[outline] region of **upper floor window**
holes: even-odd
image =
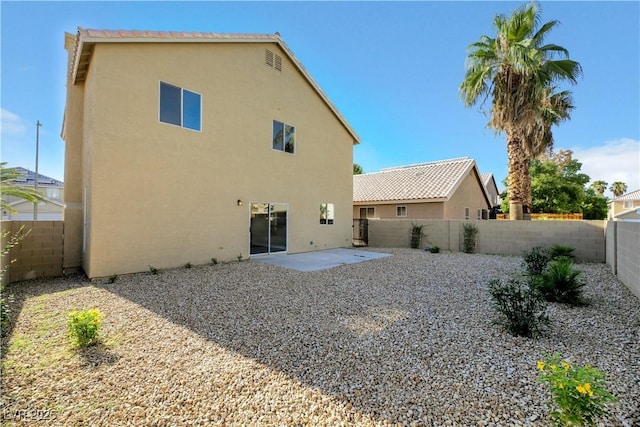
[[[334,224],[334,205],[331,203],[324,203],[320,205],[320,224],[325,224],[330,225]]]
[[[623,200],[623,208],[626,209],[631,209],[633,206],[633,201],[629,200],[625,200],[624,202]]]
[[[160,82],[159,120],[162,122],[179,126],[197,131],[201,131],[201,95],[195,92],[162,82]]]
[[[274,150],[282,151],[293,154],[295,153],[295,127],[285,123],[274,120],[273,123],[272,146]]]
[[[469,207],[465,207],[464,210],[464,218],[465,220],[469,220],[470,218],[470,209]]]
[[[396,209],[396,216],[399,217],[406,217],[407,215],[407,207],[405,206],[397,206]]]

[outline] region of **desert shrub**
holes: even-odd
[[[545,249],[541,247],[534,247],[530,250],[524,252],[523,257],[524,261],[527,271],[530,276],[534,276],[541,275],[544,271],[548,264],[550,260],[550,256],[549,252]]]
[[[544,297],[547,301],[564,303],[574,305],[579,305],[584,303],[582,296],[582,289],[586,284],[579,279],[581,272],[573,268],[573,263],[570,258],[560,257],[548,265],[546,269],[541,276],[533,278],[532,284]]]
[[[574,258],[573,252],[575,248],[569,246],[565,246],[560,244],[556,244],[549,248],[549,253],[552,261],[561,257]]]
[[[69,336],[77,347],[84,347],[95,344],[100,340],[98,335],[102,324],[103,315],[98,309],[89,309],[91,310],[77,311],[72,311],[68,313],[68,324]]]
[[[185,268],[189,269],[193,267],[192,263],[191,262],[187,262],[184,266]]]
[[[440,253],[440,248],[436,245],[434,245],[434,246],[430,248],[430,252],[433,253]]]
[[[548,324],[549,320],[546,313],[547,309],[547,304],[542,296],[536,289],[531,287],[523,280],[513,278],[504,284],[498,280],[494,280],[489,283],[489,291],[495,308],[502,316],[497,322],[515,336],[533,337],[541,334]]]
[[[110,276],[107,281],[108,281],[109,284],[112,284],[116,282],[118,278],[118,275],[116,274],[114,274]]]
[[[463,243],[464,253],[474,253],[476,248],[476,237],[478,233],[478,228],[474,224],[470,223],[464,223],[463,226],[463,235],[464,233]]]
[[[410,240],[410,247],[414,249],[419,248],[420,246],[423,234],[423,229],[424,225],[412,224]]]
[[[537,362],[537,366],[540,371],[538,380],[549,387],[552,395],[552,400],[555,407],[551,414],[554,424],[558,426],[595,426],[597,419],[607,414],[605,406],[607,403],[616,402],[617,398],[604,388],[604,374],[598,369],[588,366],[574,366],[562,359],[559,354],[555,354]]]
[[[149,269],[151,273],[151,274],[156,275],[159,273],[159,269],[154,267],[150,265],[149,264]]]
[[[211,258],[211,261],[212,265],[217,265],[218,263],[218,262],[217,258]]]

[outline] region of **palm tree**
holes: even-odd
[[[592,183],[590,187],[600,196],[602,197],[607,188],[608,183],[602,180],[597,180]]]
[[[358,163],[353,163],[353,175],[356,175],[363,174],[363,170],[361,166],[362,165],[356,164]]]
[[[20,187],[11,184],[21,175],[15,168],[6,168],[6,162],[2,162],[0,165],[0,208],[9,210],[10,212],[15,213],[16,211],[10,207],[7,197],[14,197],[23,199],[33,203],[37,203],[45,200],[44,196],[33,189]]]
[[[528,188],[521,183],[528,178],[528,170],[530,158],[524,146],[545,144],[539,140],[541,134],[545,100],[550,101],[553,85],[561,80],[575,83],[581,72],[580,64],[568,59],[568,51],[561,46],[543,43],[545,36],[557,25],[558,21],[549,21],[538,28],[540,17],[537,3],[531,3],[517,8],[509,18],[498,14],[494,19],[494,26],[497,33],[494,39],[483,34],[479,41],[470,45],[465,76],[460,86],[460,93],[465,106],[471,106],[482,100],[483,105],[488,97],[492,96],[492,108],[488,126],[498,132],[505,132],[507,141],[508,167],[508,187],[511,219],[523,219],[523,205],[529,197],[522,192]],[[552,59],[559,54],[563,59]]]
[[[613,183],[609,189],[614,195],[615,197],[619,197],[624,194],[627,190],[627,186],[624,182],[617,181]]]

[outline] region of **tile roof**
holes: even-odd
[[[372,202],[423,200],[428,202],[445,201],[449,199],[470,171],[475,170],[479,176],[475,160],[465,157],[394,168],[384,169],[379,172],[359,175],[354,175],[353,203]],[[486,188],[482,185],[484,193],[487,198]]]
[[[270,43],[277,44],[302,74],[353,138],[355,144],[360,143],[360,137],[336,108],[284,41],[278,32],[271,34],[225,33],[190,32],[158,31],[87,29],[78,26],[75,49],[69,72],[73,83],[83,82],[86,77],[94,45],[98,43]]]
[[[640,200],[640,189],[633,191],[622,195],[618,197],[613,199],[612,201],[633,201]]]
[[[21,167],[15,167],[16,172],[21,175],[16,178],[14,185],[19,186],[34,186],[35,182],[35,172],[25,168]],[[64,183],[60,181],[50,177],[38,173],[38,185],[48,187],[64,187]]]

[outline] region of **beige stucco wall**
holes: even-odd
[[[630,207],[624,208],[624,201],[611,201],[608,206],[609,208],[608,214],[608,218],[611,219],[616,215],[629,210],[640,208],[640,200],[633,200]]]
[[[611,266],[613,273],[640,299],[640,222],[634,221],[608,221],[606,231],[606,242],[607,264]]]
[[[465,207],[469,207],[469,219],[473,220],[477,219],[477,210],[480,209],[488,210],[489,206],[487,200],[484,195],[484,189],[479,178],[476,174],[473,168],[464,179],[460,185],[456,190],[449,201],[444,204],[444,219],[455,219],[464,220]]]
[[[274,44],[226,43],[158,44],[99,44],[95,46],[87,80],[84,85],[81,143],[71,145],[73,150],[82,152],[82,168],[74,179],[72,193],[81,203],[83,186],[88,186],[88,240],[83,266],[90,278],[146,270],[150,264],[159,268],[208,262],[214,257],[221,261],[249,256],[250,202],[287,203],[289,207],[288,228],[289,253],[351,245],[351,234],[353,138],[279,48]],[[165,82],[202,94],[202,131],[198,132],[158,122],[159,81]],[[274,119],[296,126],[296,154],[272,150],[272,123]],[[335,207],[335,225],[319,225],[320,203],[333,203]],[[283,57],[283,68],[280,73],[264,64],[266,47]],[[75,248],[82,242],[82,233],[75,228]]]
[[[419,203],[410,203],[378,204],[374,205],[370,204],[354,205],[353,208],[353,218],[360,218],[360,208],[375,207],[375,213],[374,218],[381,219],[423,219],[427,218],[432,219],[443,219],[443,202]],[[406,206],[407,217],[397,218],[397,206]]]

